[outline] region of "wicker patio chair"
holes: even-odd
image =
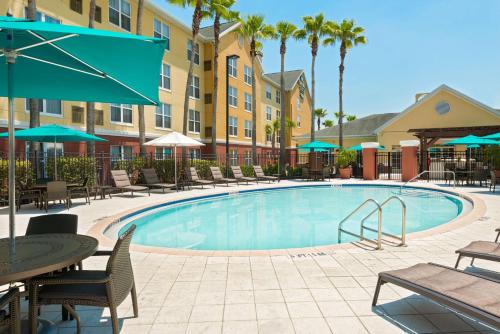
[[[213,179],[216,184],[219,183],[225,183],[228,187],[229,185],[229,183],[236,183],[237,181],[236,179],[230,178],[225,178],[222,173],[219,167],[210,167],[210,169],[212,176]]]
[[[0,326],[8,326],[10,334],[21,334],[20,319],[21,312],[20,309],[20,296],[18,288],[11,288],[4,294],[0,298]],[[2,308],[7,306],[8,304],[8,312]]]
[[[85,202],[90,205],[90,189],[88,185],[89,177],[87,176],[79,186],[69,188],[69,193],[70,199],[83,197],[84,199],[85,197]]]
[[[211,180],[205,180],[200,178],[195,168],[193,167],[187,167],[185,171],[186,179],[188,187],[190,187],[194,185],[200,185],[203,190],[204,185],[213,185],[215,188],[215,182]]]
[[[69,192],[67,188],[67,183],[64,181],[52,181],[47,183],[47,189],[43,196],[43,200],[44,206],[46,213],[48,210],[48,205],[50,201],[63,201],[68,210],[71,204],[70,196]]]
[[[241,170],[240,166],[231,166],[234,178],[237,180],[237,184],[239,184],[239,182],[246,182],[247,186],[249,182],[257,182],[258,184],[258,180],[256,178],[250,177],[245,177]]]
[[[29,310],[31,329],[31,333],[35,334],[38,317],[38,308],[42,305],[62,304],[77,321],[77,333],[80,333],[80,320],[72,305],[78,305],[102,307],[109,307],[111,316],[113,334],[119,334],[119,326],[117,312],[117,308],[130,293],[132,299],[134,318],[138,318],[138,308],[135,284],[129,249],[133,233],[137,226],[133,225],[119,237],[112,251],[97,251],[94,256],[110,256],[105,271],[92,270],[70,271],[57,276],[34,278],[30,283],[30,306]]]
[[[130,182],[130,180],[125,170],[112,170],[111,173],[113,179],[115,184],[116,188],[124,192],[124,191],[131,192],[131,193],[133,197],[134,192],[141,191],[147,191],[149,196],[150,194],[150,190],[148,187],[133,185]]]
[[[160,180],[155,170],[156,169],[150,168],[152,169],[142,169],[142,173],[144,177],[146,183],[145,185],[152,188],[161,188],[164,194],[165,189],[170,189],[175,187],[175,184],[163,183]]]
[[[278,177],[272,176],[266,176],[261,166],[259,165],[254,165],[253,167],[255,175],[255,177],[259,180],[269,181],[269,183],[274,182],[279,180]]]
[[[18,188],[16,191],[16,210],[20,210],[21,209],[21,205],[26,201],[29,203],[34,202],[35,206],[39,207],[42,201],[42,194],[40,190],[41,189],[36,189]]]

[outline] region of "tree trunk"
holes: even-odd
[[[312,55],[311,79],[312,93],[311,98],[312,102],[311,117],[311,134],[310,138],[311,142],[315,141],[315,114],[314,109],[315,111],[315,67],[316,55]]]
[[[140,152],[141,156],[145,156],[146,152],[145,146],[144,144],[146,140],[145,135],[145,124],[144,105],[138,105],[138,116],[139,138]],[[142,17],[144,5],[144,0],[139,0],[138,4],[137,16],[136,31],[137,36],[142,34]]]
[[[216,15],[214,19],[214,57],[213,72],[214,70],[213,79],[213,85],[212,108],[212,154],[214,155],[214,159],[217,159],[217,142],[216,144],[217,136],[217,118],[218,96],[218,84],[219,48],[220,22],[220,16]],[[227,130],[227,123],[226,125],[226,132]]]
[[[37,99],[29,99],[29,104],[30,108],[29,113],[29,128],[39,127],[40,125],[39,104]],[[30,142],[30,154],[36,175],[38,177],[38,162],[36,158],[39,154],[40,148],[40,143],[36,142]],[[27,13],[27,19],[32,20],[36,20],[36,13],[37,11],[36,0],[28,0]]]
[[[91,135],[95,135],[95,103],[91,102],[86,102],[86,133]],[[89,17],[89,21],[88,28],[94,28],[96,2],[97,0],[90,0]],[[91,157],[95,156],[95,142],[87,142],[87,156],[91,156]]]
[[[280,101],[281,105],[281,121],[280,119],[281,126],[280,147],[280,172],[283,176],[285,174],[286,158],[286,114],[285,87],[284,73],[285,69],[286,42],[282,40],[281,45],[280,51],[281,57],[280,91],[281,97]],[[273,153],[274,155],[274,148]]]
[[[273,129],[272,138],[272,153],[274,156],[275,152],[276,136],[276,134],[275,129],[274,131]],[[281,137],[280,140],[281,142]]]
[[[256,46],[255,39],[252,38],[251,45],[251,65],[252,87],[252,153],[253,163],[257,165],[257,149],[256,144],[257,146],[256,135],[256,120],[257,116],[256,107],[256,101],[255,68]]]
[[[319,116],[317,119],[317,129],[319,132],[321,123],[321,119]]]
[[[344,43],[342,43],[341,46],[340,51],[340,55],[341,59],[339,67],[339,121],[338,119],[339,125],[339,146],[343,148],[343,79],[344,65],[344,61],[346,53],[346,49]]]

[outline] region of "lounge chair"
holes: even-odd
[[[36,333],[38,318],[38,309],[40,305],[62,304],[77,321],[77,333],[80,333],[80,320],[72,305],[80,305],[102,307],[109,307],[110,311],[113,334],[118,334],[120,330],[117,313],[118,306],[131,294],[134,318],[138,318],[138,308],[135,284],[129,249],[135,225],[132,225],[127,231],[120,236],[112,251],[97,251],[93,256],[110,256],[105,270],[74,270],[51,277],[37,277],[31,280],[29,291],[30,304],[29,309],[32,332]]]
[[[161,188],[164,194],[165,189],[170,189],[176,186],[174,185],[176,184],[162,183],[160,180],[155,170],[151,168],[152,169],[142,169],[142,172],[146,183],[145,185],[151,188]]]
[[[219,183],[225,183],[228,187],[229,185],[229,183],[235,183],[238,181],[235,179],[231,178],[227,178],[223,177],[223,175],[219,167],[210,167],[210,169],[212,176],[213,180],[216,184]]]
[[[202,189],[205,185],[213,185],[215,188],[215,182],[211,180],[205,180],[200,178],[195,168],[196,167],[188,167],[185,172],[187,181],[188,183],[188,187],[190,187],[194,185],[200,185]]]
[[[458,268],[460,260],[464,257],[468,257],[472,258],[471,265],[473,265],[473,263],[476,258],[480,259],[493,261],[500,262],[500,244],[498,242],[500,235],[500,227],[495,230],[498,233],[494,242],[486,241],[474,241],[465,247],[460,249],[456,250],[458,257],[454,268]]]
[[[381,286],[386,283],[391,283],[412,291],[455,310],[460,313],[470,316],[496,327],[500,327],[500,281],[490,278],[431,263],[428,264],[422,263],[407,268],[379,273],[378,280],[373,300],[372,305],[376,306]]]
[[[500,237],[500,227],[495,230],[497,233],[498,233],[496,238],[495,241],[496,242],[498,242]]]
[[[256,178],[259,180],[269,181],[269,183],[277,181],[279,181],[279,178],[274,176],[266,176],[261,166],[259,165],[254,165],[253,167]]]
[[[70,193],[67,188],[67,183],[64,181],[52,181],[47,183],[47,187],[46,191],[43,195],[43,203],[46,213],[48,210],[48,206],[50,201],[63,201],[68,210],[71,205]]]
[[[131,185],[130,180],[125,170],[112,170],[111,173],[113,179],[115,184],[115,187],[123,192],[131,192],[132,196],[134,195],[134,192],[143,191],[147,191],[149,196],[150,194],[150,189],[147,187],[143,186]]]
[[[242,172],[240,166],[231,166],[234,178],[237,180],[237,184],[239,184],[239,182],[246,182],[247,186],[249,182],[257,182],[258,184],[258,180],[256,178],[250,177],[245,177]]]

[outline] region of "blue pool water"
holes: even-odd
[[[463,211],[463,205],[460,199],[442,192],[409,188],[399,194],[399,187],[379,186],[344,186],[342,187],[300,187],[276,190],[247,192],[170,205],[129,219],[118,233],[122,233],[131,223],[138,225],[132,242],[140,245],[203,250],[253,250],[295,248],[333,244],[338,243],[337,239],[338,223],[367,198],[373,198],[380,202],[393,195],[399,195],[407,204],[407,233],[420,231],[451,221]],[[383,208],[383,229],[389,233],[400,234],[401,228],[401,206],[395,201]],[[359,221],[372,211],[375,206],[369,206],[355,214],[343,227],[359,234]],[[348,242],[356,239],[344,234],[341,242]],[[377,221],[375,213],[367,225],[375,226]]]

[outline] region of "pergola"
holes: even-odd
[[[500,132],[500,125],[493,125],[489,126],[458,127],[446,128],[431,128],[411,129],[407,131],[417,137],[420,141],[420,147],[421,157],[425,157],[428,147],[434,144],[440,139],[463,137],[469,135],[483,136],[495,133]],[[427,170],[427,159],[421,159],[421,170]]]

